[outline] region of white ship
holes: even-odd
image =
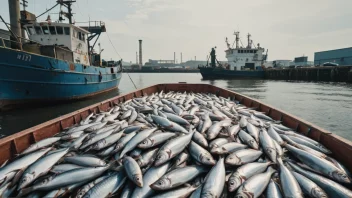
[[[227,50],[225,50],[226,54],[226,57],[228,61],[230,71],[231,70],[238,70],[236,71],[245,70],[262,70],[262,66],[267,58],[268,49],[264,55],[265,49],[261,47],[259,43],[258,43],[256,47],[253,43],[253,40],[251,40],[251,36],[249,33],[247,36],[247,45],[246,47],[238,45],[240,44],[240,37],[239,39],[240,32],[234,32],[235,37],[236,35],[235,42],[235,48],[231,47],[229,43],[228,38],[226,38]]]

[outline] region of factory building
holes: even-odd
[[[346,48],[333,50],[317,52],[315,52],[314,61],[314,65],[321,65],[327,62],[330,62],[339,64],[341,66],[352,65],[352,47],[348,48]]]
[[[302,56],[300,57],[296,57],[294,60],[293,65],[296,66],[302,66],[304,67],[309,66],[313,66],[313,62],[312,61],[308,61],[308,57],[306,56]]]

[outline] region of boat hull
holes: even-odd
[[[235,99],[245,106],[253,108],[267,115],[276,120],[281,120],[284,125],[296,130],[297,132],[307,136],[321,143],[333,152],[332,157],[333,157],[342,163],[352,172],[352,159],[351,155],[352,149],[352,142],[330,132],[320,128],[304,120],[256,100],[238,93],[207,84],[190,84],[180,83],[178,84],[159,84],[148,87],[123,95],[114,97],[109,99],[62,116],[6,137],[0,139],[0,164],[1,164],[8,159],[13,159],[17,154],[22,152],[32,144],[46,138],[54,135],[66,128],[78,123],[90,114],[94,112],[105,111],[109,109],[115,104],[126,101],[135,97],[139,97],[145,95],[150,95],[156,92],[165,91],[163,92],[173,91],[180,92],[209,93],[216,94],[223,97]]]
[[[243,70],[239,71],[235,70],[228,70],[216,68],[208,67],[199,67],[200,72],[204,80],[205,79],[242,79],[249,78],[260,79],[264,79],[265,75],[265,72],[263,71],[247,71]]]
[[[0,47],[0,109],[6,109],[18,106],[22,104],[37,102],[52,102],[79,99],[91,96],[117,88],[120,82],[122,74],[117,67],[105,67],[87,66],[80,64],[76,64],[61,60],[44,56],[29,53]]]

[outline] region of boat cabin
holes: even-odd
[[[37,23],[29,24],[24,26],[28,34],[30,40],[34,41],[42,45],[41,54],[53,57],[60,59],[82,64],[86,65],[90,65],[88,49],[88,43],[87,39],[88,37],[89,31],[73,25],[72,24],[58,23],[51,23],[45,22],[43,23]],[[47,49],[46,50],[42,50],[43,47]]]
[[[230,70],[257,70],[262,65],[262,61],[264,58],[264,48],[230,48],[225,51],[226,53],[226,57],[230,66]]]

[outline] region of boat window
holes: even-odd
[[[42,26],[43,33],[45,34],[49,34],[49,31],[47,26]]]
[[[82,41],[85,41],[85,35],[86,34],[82,33]]]
[[[59,26],[56,27],[57,34],[62,35],[63,33],[63,27]]]
[[[49,26],[50,34],[52,35],[56,35],[56,33],[55,26]]]
[[[28,26],[27,28],[29,35],[31,35],[35,34],[35,30],[34,30],[33,26]]]
[[[42,31],[40,27],[39,26],[35,26],[36,35],[37,34],[39,35],[42,34]]]
[[[80,32],[78,32],[78,39],[81,40],[82,40],[82,33]]]
[[[70,28],[68,27],[64,27],[65,36],[66,35],[70,35]]]

